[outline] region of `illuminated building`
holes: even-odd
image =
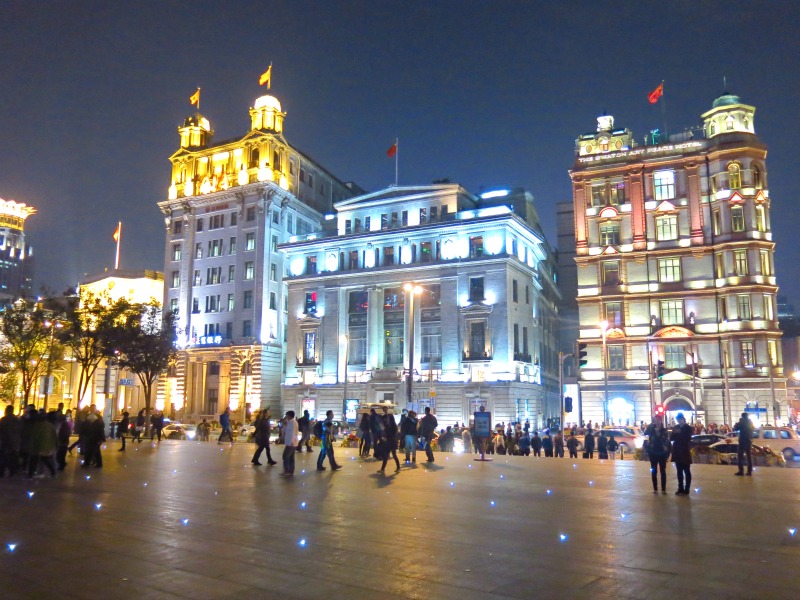
[[[176,366],[158,389],[166,404],[182,409],[179,418],[215,417],[229,405],[238,421],[243,419],[247,410],[271,404],[277,410],[280,405],[285,317],[284,260],[277,246],[293,234],[306,235],[320,230],[323,215],[330,212],[334,202],[353,196],[351,188],[287,142],[283,134],[284,113],[276,97],[267,95],[258,98],[250,110],[251,130],[235,140],[212,143],[213,130],[207,118],[198,113],[187,118],[179,129],[180,149],[171,156],[172,172],[167,200],[159,203],[166,225],[165,272],[165,308],[177,313],[181,348]]]
[[[281,247],[288,263],[288,329],[284,408],[322,415],[330,408],[339,418],[345,397],[365,403],[389,401],[401,407],[409,406],[406,373],[413,372],[410,408],[434,407],[441,427],[466,420],[483,403],[497,421],[528,420],[536,426],[557,413],[557,306],[559,299],[552,256],[540,228],[531,195],[521,190],[497,190],[478,197],[455,184],[389,188],[336,203],[330,230],[314,235],[297,235]],[[408,283],[418,294],[404,291]]]
[[[26,244],[24,228],[25,219],[36,212],[35,208],[10,200],[4,200],[0,198],[0,304],[6,304],[20,298],[30,297],[32,285],[33,267],[32,248]]]
[[[649,421],[657,406],[664,406],[670,418],[679,411],[705,423],[733,423],[744,410],[767,422],[787,419],[776,301],[777,286],[775,273],[765,146],[754,133],[754,108],[725,93],[703,116],[703,130],[678,135],[654,145],[636,146],[631,131],[615,127],[612,116],[599,117],[597,131],[577,138],[577,159],[571,172],[574,202],[580,341],[588,345],[588,364],[581,371],[582,402],[567,420],[630,422]]]

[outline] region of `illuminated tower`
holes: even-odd
[[[597,130],[578,137],[572,172],[580,341],[588,346],[587,363],[580,373],[582,401],[569,419],[619,424],[648,422],[659,406],[673,419],[679,411],[695,421],[732,424],[745,410],[762,423],[787,420],[776,302],[777,289],[766,162],[767,148],[754,132],[754,108],[727,93],[714,101],[711,109],[703,114],[703,127],[650,145],[637,146],[629,130],[615,128],[610,117],[599,118]]]
[[[26,244],[24,229],[24,224],[27,217],[35,213],[35,209],[23,203],[18,203],[12,200],[7,201],[0,198],[0,303],[5,304],[21,297],[29,297],[31,293],[33,270],[32,248]]]

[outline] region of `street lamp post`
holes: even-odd
[[[52,371],[52,360],[55,330],[64,327],[59,321],[55,320],[53,321],[45,321],[44,326],[50,329],[50,333],[47,368],[45,381],[44,404],[43,409],[48,410],[48,405],[50,385],[50,379]]]
[[[609,420],[608,415],[608,370],[607,357],[606,336],[609,323],[605,320],[600,323],[602,335],[602,364],[604,379],[604,419],[607,424]]]
[[[349,351],[349,337],[345,334],[340,335],[340,340],[344,345],[344,377],[343,400],[343,409],[346,410],[347,392],[348,377]]]
[[[408,293],[407,297],[409,304],[409,348],[408,355],[409,359],[408,370],[408,377],[406,383],[406,391],[407,405],[412,404],[413,398],[413,384],[414,362],[415,334],[415,295],[419,295],[422,291],[422,286],[410,283],[404,284],[404,290]]]

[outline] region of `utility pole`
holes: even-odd
[[[563,374],[563,365],[566,358],[574,356],[570,353],[559,352],[559,387],[560,409],[560,428],[564,436],[565,426],[564,427],[565,420],[565,408],[564,397]]]

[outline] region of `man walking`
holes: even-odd
[[[304,444],[308,453],[313,452],[310,442],[311,430],[311,422],[310,415],[308,410],[304,410],[303,416],[296,420],[301,436],[300,442],[297,447],[297,452],[301,452]]]
[[[285,444],[282,457],[283,461],[283,471],[280,475],[291,476],[294,474],[295,466],[295,453],[300,446],[296,447],[290,443]],[[296,439],[299,420],[296,420],[294,411],[287,411],[284,420],[285,440],[292,440]],[[304,417],[309,418],[307,409],[304,414]]]
[[[401,427],[401,437],[404,442],[405,456],[405,463],[416,463],[417,439],[417,434],[418,422],[415,411],[411,410],[403,421]]]
[[[425,407],[425,414],[420,422],[420,434],[425,440],[425,450],[427,458],[427,462],[432,463],[434,462],[434,456],[431,447],[431,443],[434,437],[435,432],[438,425],[438,421],[431,411],[430,407]]]
[[[334,472],[342,467],[336,463],[334,454],[333,443],[335,439],[333,422],[332,422],[334,414],[332,410],[326,411],[326,418],[322,425],[322,432],[321,449],[317,463],[317,470],[321,471],[327,469],[324,465],[324,461],[327,455],[332,469]]]
[[[572,431],[566,443],[567,448],[569,452],[569,457],[577,459],[578,457],[578,449],[580,444],[575,435]]]
[[[255,423],[255,427],[254,440],[257,447],[252,458],[251,463],[256,466],[261,466],[259,459],[262,451],[266,450],[268,465],[272,466],[278,463],[272,459],[269,445],[270,431],[269,421],[271,416],[271,412],[269,407],[261,410]],[[294,433],[296,436],[296,428]],[[294,450],[294,445],[291,446]]]
[[[744,476],[743,468],[744,456],[746,455],[748,468],[747,472],[747,476],[752,476],[752,437],[754,428],[747,412],[743,412],[740,419],[734,426],[734,431],[739,431],[738,442],[738,472],[734,475],[739,476]]]
[[[690,469],[692,460],[691,461],[690,443],[693,432],[692,428],[687,424],[683,413],[678,413],[676,417],[678,424],[673,428],[670,438],[673,443],[672,448],[672,459],[675,464],[677,470],[678,488],[676,495],[689,496],[692,478]]]
[[[224,411],[220,416],[220,422],[221,430],[220,434],[218,438],[218,443],[223,443],[223,436],[228,435],[228,440],[233,445],[233,440],[230,419],[230,407],[226,407]]]

